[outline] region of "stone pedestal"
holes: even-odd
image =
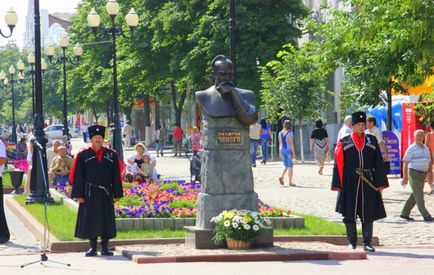
[[[222,211],[231,209],[258,211],[258,194],[254,191],[253,176],[250,157],[249,121],[247,117],[241,118],[240,116],[250,116],[256,118],[253,92],[239,89],[234,90],[231,96],[223,96],[212,87],[206,91],[197,93],[198,104],[202,104],[202,150],[200,154],[201,160],[201,180],[202,186],[197,201],[197,218],[195,227],[186,227],[186,244],[201,249],[221,248],[226,246],[226,242],[215,244],[212,239],[214,226],[211,222],[212,218],[219,215]],[[270,228],[263,231],[259,237],[252,243],[252,247],[262,247],[273,246],[273,232]],[[244,108],[244,112],[239,112],[240,108]],[[234,109],[235,102],[238,107]]]
[[[214,249],[227,248],[225,240],[216,244],[212,239],[214,235],[213,230],[209,229],[205,229],[195,226],[187,226],[183,228],[186,230],[185,244],[189,246],[193,247],[197,249]],[[273,247],[273,232],[272,228],[265,228],[259,236],[252,242],[251,247],[254,248]]]

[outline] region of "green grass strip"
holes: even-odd
[[[345,226],[334,222],[328,221],[322,218],[310,215],[303,214],[297,213],[293,214],[302,217],[304,217],[305,221],[305,227],[301,229],[297,229],[293,228],[289,229],[274,229],[274,235],[346,235]]]
[[[61,204],[57,200],[55,203],[48,206],[48,217],[51,231],[59,240],[64,241],[79,240],[74,237],[74,233],[77,213],[66,206]],[[296,213],[295,215],[301,216],[305,218],[305,228],[299,229],[274,229],[274,235],[278,236],[281,235],[345,235],[345,228],[342,224],[334,223],[318,217]],[[118,231],[116,239],[129,239],[152,238],[181,238],[185,236],[185,230],[129,230],[127,231]],[[17,195],[13,198],[42,224],[43,222],[43,204],[34,204],[26,205],[25,202],[26,196],[22,195]]]
[[[49,224],[51,233],[55,235],[59,240],[65,241],[69,241],[74,240],[74,232],[77,214],[72,210],[58,201],[54,203],[48,205],[47,211]],[[44,205],[37,203],[26,205],[25,200],[27,196],[23,195],[17,195],[13,198],[43,225],[44,218]]]
[[[12,187],[11,181],[10,177],[9,172],[8,170],[4,170],[3,174],[2,175],[2,181],[3,187]]]

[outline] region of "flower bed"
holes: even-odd
[[[196,217],[197,212],[196,203],[197,197],[200,190],[201,184],[193,182],[188,182],[184,180],[166,180],[152,184],[140,183],[124,183],[124,197],[115,204],[116,218],[142,218],[151,217],[160,218],[164,217],[181,218]],[[270,217],[285,217],[290,215],[290,210],[287,210],[271,207],[259,200],[259,211],[263,216]],[[58,191],[70,197],[70,186],[54,186]]]

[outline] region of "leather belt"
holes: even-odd
[[[409,170],[417,173],[423,173],[424,174],[428,172],[425,172],[411,168],[409,168]]]
[[[113,199],[112,195],[111,197],[110,189],[107,187],[103,186],[90,183],[87,183],[89,187],[89,197],[91,196],[90,189],[92,187],[99,189],[105,192],[109,198],[110,198],[112,202],[114,202]]]

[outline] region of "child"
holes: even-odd
[[[151,181],[153,173],[153,168],[151,163],[151,159],[149,155],[144,153],[143,160],[144,161],[141,168],[143,174],[145,178],[146,183],[151,183]]]
[[[130,183],[131,183],[135,180],[139,181],[139,183],[142,179],[141,175],[141,171],[139,167],[138,167],[136,163],[127,163],[126,167],[126,171],[125,175],[124,180]]]
[[[73,160],[67,153],[67,148],[63,146],[59,146],[57,149],[58,154],[53,160],[51,164],[50,168],[48,172],[49,180],[49,186],[52,187],[54,183],[61,185],[65,185],[69,184],[69,175],[73,164]]]

